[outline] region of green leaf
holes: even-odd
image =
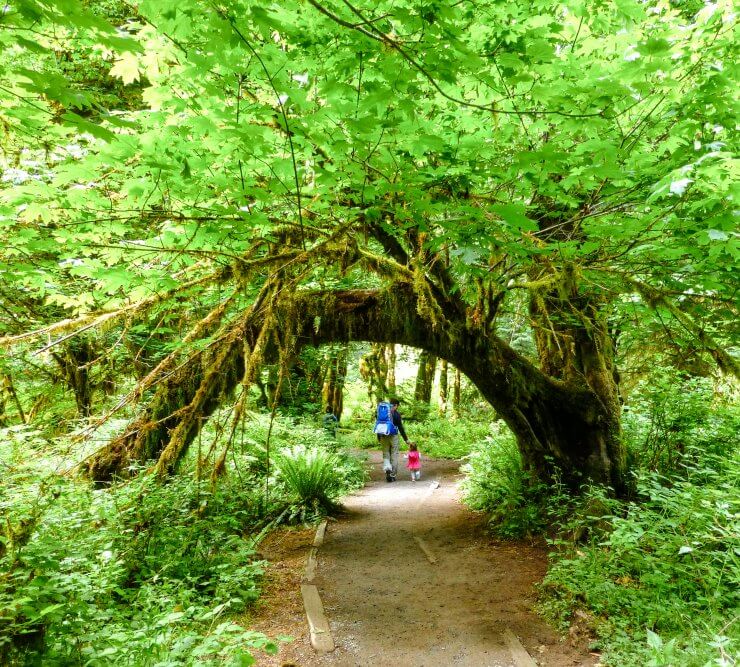
[[[516,203],[508,204],[495,204],[491,206],[491,210],[504,220],[510,227],[523,231],[536,231],[538,228],[537,222],[533,220],[525,215],[526,207],[524,204]]]

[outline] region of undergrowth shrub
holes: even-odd
[[[462,470],[467,474],[463,486],[465,502],[473,509],[486,512],[490,515],[489,524],[492,532],[501,537],[516,538],[539,533],[546,527],[546,517],[542,507],[547,497],[547,486],[535,481],[523,467],[522,460],[513,435],[503,422],[498,421],[491,426],[491,434],[472,444],[472,449]]]
[[[548,535],[552,547],[551,566],[541,585],[541,611],[564,629],[576,618],[587,619],[595,638],[594,648],[603,650],[602,664],[623,667],[695,667],[736,665],[735,658],[740,652],[740,545],[740,418],[736,406],[716,395],[711,381],[703,378],[683,378],[675,372],[659,369],[636,390],[624,412],[624,431],[633,483],[629,500],[614,499],[604,487],[584,487],[578,495],[571,494],[556,482],[547,486],[529,480],[512,434],[500,423],[494,424],[492,435],[475,441],[466,466],[465,499],[472,508],[489,513],[491,532],[503,537],[519,537],[540,532]]]
[[[602,663],[621,667],[734,665],[740,648],[740,593],[740,448],[738,440],[738,408],[716,396],[709,381],[702,378],[683,379],[660,368],[652,382],[645,382],[625,413],[625,433],[634,479],[631,501],[617,501],[606,496],[603,489],[589,489],[581,496],[548,508],[558,534],[550,568],[542,584],[542,610],[551,618],[566,627],[578,608],[587,614],[597,639],[596,646],[604,651]]]
[[[605,665],[731,665],[728,656],[736,655],[740,644],[740,632],[735,615],[740,603],[740,511],[738,461],[736,456],[732,467],[720,462],[721,472],[708,464],[687,466],[682,479],[669,479],[654,472],[641,472],[636,485],[642,502],[631,502],[620,507],[620,514],[601,516],[601,530],[593,531],[587,543],[561,541],[554,562],[543,582],[543,608],[550,617],[567,624],[575,608],[584,608],[592,616],[601,647],[606,650]],[[588,493],[580,502],[589,502]]]
[[[4,518],[0,543],[0,663],[11,665],[168,665],[251,664],[250,649],[277,650],[272,641],[233,622],[233,615],[248,606],[258,595],[263,564],[255,558],[252,535],[261,502],[254,493],[239,486],[237,477],[228,477],[212,492],[185,473],[162,485],[144,473],[127,483],[108,489],[95,489],[85,481],[41,471],[23,463],[33,456],[14,457],[5,446],[4,481],[0,495],[0,511]]]
[[[624,436],[631,468],[639,470],[654,470],[667,474],[675,472],[689,460],[699,463],[704,455],[723,455],[737,440],[737,435],[740,430],[740,413],[731,402],[716,394],[711,378],[684,377],[675,369],[657,368],[650,377],[639,383],[623,413]]]

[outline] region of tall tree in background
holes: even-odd
[[[387,385],[389,394],[394,395],[396,394],[396,354],[395,344],[392,343],[385,346],[385,356],[387,372]]]
[[[417,373],[415,386],[414,399],[422,412],[426,413],[431,399],[437,361],[437,356],[424,351],[419,354]]]
[[[453,386],[453,397],[452,401],[453,409],[453,413],[458,419],[461,415],[461,373],[459,369],[456,369],[455,372]]]
[[[107,478],[133,461],[157,457],[160,472],[172,470],[208,414],[224,400],[240,401],[266,362],[285,367],[302,346],[354,340],[411,345],[451,362],[468,376],[514,432],[527,466],[544,479],[559,465],[575,486],[585,477],[623,489],[625,468],[611,321],[636,311],[645,325],[675,319],[702,356],[737,376],[738,364],[726,348],[737,320],[735,266],[739,253],[733,218],[734,12],[730,2],[675,5],[662,2],[566,3],[480,2],[463,6],[451,0],[422,4],[408,0],[356,4],[292,0],[270,5],[248,1],[144,0],[115,26],[71,0],[20,0],[4,7],[0,59],[5,187],[0,196],[0,276],[24,297],[69,315],[62,322],[41,311],[20,335],[9,323],[22,312],[17,302],[2,296],[6,345],[47,339],[61,341],[84,330],[116,327],[122,340],[154,311],[179,311],[187,328],[121,405],[148,398],[126,431],[93,459],[92,474]],[[528,302],[537,354],[531,357],[509,346],[501,321]],[[78,71],[108,69],[109,88],[95,86]]]
[[[439,410],[440,414],[445,415],[447,411],[448,403],[448,362],[443,359],[440,364],[439,397]]]
[[[346,346],[331,349],[326,358],[325,369],[322,392],[322,408],[330,406],[334,415],[340,420],[343,410],[343,406],[344,402],[343,393],[348,366],[348,350]]]
[[[370,402],[373,406],[378,402],[385,400],[389,397],[390,391],[388,385],[388,368],[385,350],[385,345],[378,343],[374,343],[371,347],[370,351],[362,357],[360,364],[360,374],[367,385]]]

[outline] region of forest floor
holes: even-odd
[[[288,635],[296,639],[281,644],[278,656],[257,656],[261,667],[299,666],[384,667],[432,667],[452,665],[479,667],[518,667],[505,638],[514,634],[537,664],[553,667],[598,665],[598,656],[586,650],[587,638],[573,632],[565,641],[533,611],[535,592],[533,586],[546,572],[547,558],[545,546],[523,542],[505,542],[492,539],[485,531],[485,518],[468,510],[460,501],[458,461],[425,460],[420,482],[410,482],[402,459],[397,483],[387,483],[382,475],[379,452],[370,453],[371,480],[364,489],[344,501],[345,512],[336,522],[330,521],[319,553],[315,580],[336,646],[335,652],[318,656],[310,646],[299,586],[315,531],[277,531],[262,544],[262,554],[270,561],[264,595],[249,625],[271,636]]]

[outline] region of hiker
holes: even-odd
[[[420,479],[421,465],[421,457],[417,447],[416,443],[412,442],[408,443],[409,449],[407,461],[407,469],[409,469],[411,477],[411,481],[414,482]]]
[[[403,425],[401,415],[398,409],[400,402],[397,398],[392,398],[388,403],[382,402],[378,405],[377,418],[374,430],[382,447],[384,469],[387,482],[392,482],[396,480],[399,452],[399,433],[406,443],[410,444]]]
[[[333,409],[331,405],[327,405],[323,419],[323,426],[327,433],[336,439],[337,425],[338,427],[338,420],[337,416],[333,413]]]

